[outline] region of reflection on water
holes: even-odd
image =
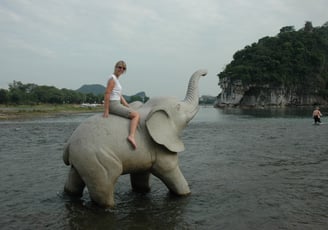
[[[312,111],[307,109],[281,110],[250,110],[201,108],[198,114],[183,133],[186,150],[180,154],[180,163],[182,171],[191,187],[192,195],[181,198],[170,195],[164,185],[154,176],[151,181],[152,189],[149,194],[132,193],[127,175],[120,177],[115,190],[116,209],[103,210],[91,202],[86,191],[82,199],[73,200],[61,193],[68,169],[62,161],[62,152],[63,144],[80,122],[86,119],[91,114],[84,114],[32,120],[0,122],[0,171],[1,175],[0,200],[0,225],[2,229],[325,229],[328,218],[328,146],[327,141],[328,125],[314,126],[311,117]]]

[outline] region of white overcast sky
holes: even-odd
[[[237,51],[265,36],[276,36],[282,26],[294,26],[296,30],[303,27],[306,21],[311,21],[314,26],[322,26],[328,19],[328,0],[322,0],[165,0],[96,0],[92,1],[82,0],[0,0],[0,88],[8,88],[8,84],[16,80],[25,84],[30,83],[53,86],[60,88],[76,89],[85,84],[100,84],[105,85],[116,61],[123,59],[127,62],[128,71],[120,80],[125,94],[130,95],[144,90],[148,96],[174,96],[183,99],[189,78],[194,71],[201,68],[208,68],[208,75],[200,81],[200,95],[217,95],[220,90],[217,76],[232,59],[233,54]]]

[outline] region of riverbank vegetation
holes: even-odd
[[[103,99],[103,95],[85,94],[74,90],[64,89],[66,88],[61,89],[51,86],[40,86],[32,83],[24,84],[19,81],[13,81],[13,83],[9,84],[9,89],[0,89],[0,104],[11,105],[28,105],[51,104],[70,104],[93,103],[100,103]]]
[[[36,84],[32,83],[25,84],[19,81],[13,81],[13,83],[9,84],[9,89],[0,89],[0,104],[5,105],[37,105],[48,104],[57,105],[72,104],[72,105],[85,103],[94,104],[102,104],[104,96],[104,92],[96,94],[89,92],[83,92],[76,90],[72,90],[64,88],[63,89],[59,89],[53,86],[46,86],[44,85],[40,86]],[[128,96],[124,95],[127,102],[130,103],[134,101],[138,101],[145,102],[149,99],[143,91],[137,94],[132,96]]]

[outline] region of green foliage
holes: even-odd
[[[215,103],[216,99],[216,97],[210,96],[206,96],[204,95],[200,97],[199,100],[199,104],[202,105],[213,105]]]
[[[66,89],[65,88],[61,89],[51,86],[39,86],[35,84],[24,84],[19,81],[13,81],[13,83],[9,84],[9,90],[0,89],[0,104],[21,105],[27,105],[50,104],[76,104],[87,103],[94,104],[92,103],[101,104],[104,98],[104,94],[95,95],[94,93],[83,93],[78,91]],[[126,96],[126,101],[129,103],[136,101],[146,102],[149,99],[144,92],[131,96]]]
[[[9,101],[9,94],[8,90],[2,89],[0,89],[0,104],[7,104]]]
[[[24,84],[19,81],[13,81],[13,83],[9,84],[9,90],[0,89],[0,104],[12,104],[16,105],[29,104],[31,105],[47,103],[48,104],[79,104],[83,102],[89,102],[85,100],[90,98],[88,96],[73,90],[63,89],[58,89],[52,86],[39,86],[35,84]],[[94,103],[94,98],[92,98],[92,103]],[[98,97],[97,100],[98,103]]]
[[[261,85],[281,86],[294,89],[301,93],[322,93],[327,90],[328,76],[328,26],[317,27],[313,27],[311,22],[306,22],[305,27],[297,32],[292,25],[281,28],[280,33],[274,37],[267,37],[261,38],[258,42],[246,47],[242,50],[236,52],[233,56],[232,62],[227,65],[223,72],[218,74],[220,79],[225,78],[233,80],[241,80],[244,85],[254,84]]]

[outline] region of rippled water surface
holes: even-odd
[[[170,195],[166,187],[154,176],[151,181],[152,187],[151,193],[139,194],[131,191],[128,176],[122,176],[117,183],[115,193],[116,209],[105,210],[92,203],[86,190],[82,199],[73,200],[63,195],[62,191],[68,168],[62,161],[63,144],[77,126],[91,114],[84,114],[32,120],[0,122],[0,183],[0,229],[326,229],[328,221],[328,120],[323,116],[324,125],[317,126],[312,124],[311,115],[312,111],[306,110],[219,110],[211,108],[201,108],[198,114],[183,133],[186,150],[180,154],[180,167],[190,186],[192,195],[181,198]]]

